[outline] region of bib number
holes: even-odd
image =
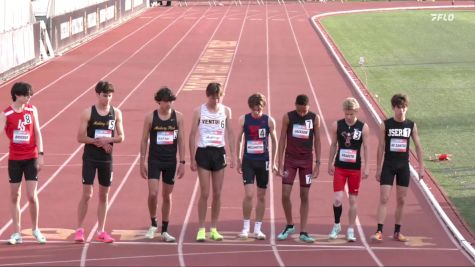
[[[312,183],[312,174],[307,174],[306,176],[305,174],[306,183],[307,185]]]

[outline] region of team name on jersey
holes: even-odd
[[[216,124],[218,125],[222,122],[219,120],[203,119],[201,121],[202,124]]]
[[[99,121],[94,121],[92,124],[96,126],[104,126],[107,124],[105,122]]]
[[[171,125],[167,125],[169,126],[156,126],[152,129],[154,130],[159,131],[171,131],[175,130],[175,126]]]
[[[388,129],[388,137],[404,137],[409,138],[411,135],[411,129],[409,128],[406,128],[402,129]]]

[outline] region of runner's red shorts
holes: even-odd
[[[343,191],[344,191],[344,187],[347,182],[348,184],[348,188],[349,194],[354,195],[358,195],[360,183],[361,181],[361,170],[359,170],[345,169],[336,167],[335,170],[333,184],[334,192]]]

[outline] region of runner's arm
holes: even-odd
[[[244,121],[245,115],[242,115],[239,119],[238,125],[239,123],[239,129],[237,137],[236,148],[237,169],[238,173],[242,173],[242,168],[241,170],[242,164],[242,159],[243,151],[242,146],[244,135]]]
[[[230,167],[233,168],[235,163],[235,156],[234,152],[235,144],[235,137],[234,132],[232,126],[232,113],[230,108],[228,107],[227,106],[225,110],[226,114],[226,135],[229,148],[230,162]]]
[[[376,180],[379,181],[380,181],[381,176],[382,166],[383,157],[385,149],[385,127],[384,123],[380,126],[379,140],[376,158],[377,159],[376,164]]]
[[[365,123],[363,127],[362,145],[363,149],[363,179],[366,179],[369,175],[369,158],[368,141],[365,139],[369,138],[369,128],[367,124]]]
[[[412,137],[416,148],[416,152],[418,161],[418,169],[419,179],[422,179],[424,175],[424,166],[423,155],[423,151],[418,133],[417,127],[415,123],[414,124],[414,129],[413,127]]]
[[[269,155],[271,156],[272,170],[275,174],[278,173],[277,155],[278,147],[278,143],[276,131],[276,125],[275,120],[271,117],[269,115],[269,124],[270,134],[272,146],[272,153]]]
[[[332,125],[330,130],[331,142],[329,151],[328,166],[328,171],[329,175],[333,176],[335,168],[334,167],[334,162],[338,146],[337,137],[337,122],[335,121]]]
[[[283,163],[284,153],[286,146],[287,130],[289,122],[288,114],[286,112],[283,116],[282,121],[281,132],[278,145],[277,162],[279,173],[282,177],[283,174]]]
[[[197,166],[195,158],[196,148],[196,135],[198,130],[200,114],[200,110],[198,107],[194,112],[193,114],[189,139],[190,159],[190,167],[192,171],[196,171]]]

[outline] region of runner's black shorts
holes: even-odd
[[[396,183],[398,186],[409,187],[410,175],[409,162],[404,160],[405,161],[389,161],[385,160],[383,164],[382,170],[381,174],[380,185],[390,185],[392,186],[394,182],[394,178],[396,178]]]
[[[227,166],[226,159],[226,153],[224,147],[211,147],[198,147],[195,156],[196,161],[198,166],[206,170],[211,171],[217,171],[222,169]]]
[[[82,183],[85,185],[93,185],[95,176],[97,171],[98,180],[100,185],[106,187],[110,187],[112,180],[112,162],[107,162],[95,161],[84,159],[83,158],[82,176],[83,178]]]
[[[244,158],[242,162],[243,181],[245,185],[248,184],[254,184],[255,179],[258,187],[266,190],[268,184],[269,178],[269,161],[261,160],[250,160]]]
[[[37,176],[38,172],[36,166],[37,160],[38,159],[34,158],[33,159],[19,160],[9,160],[8,162],[8,166],[9,182],[12,183],[20,183],[24,174],[25,180],[28,181],[36,181],[38,180]]]
[[[162,175],[163,179],[163,183],[171,185],[174,185],[177,163],[175,162],[170,162],[172,163],[166,162],[166,163],[154,161],[148,161],[148,179],[160,179],[160,175]]]

